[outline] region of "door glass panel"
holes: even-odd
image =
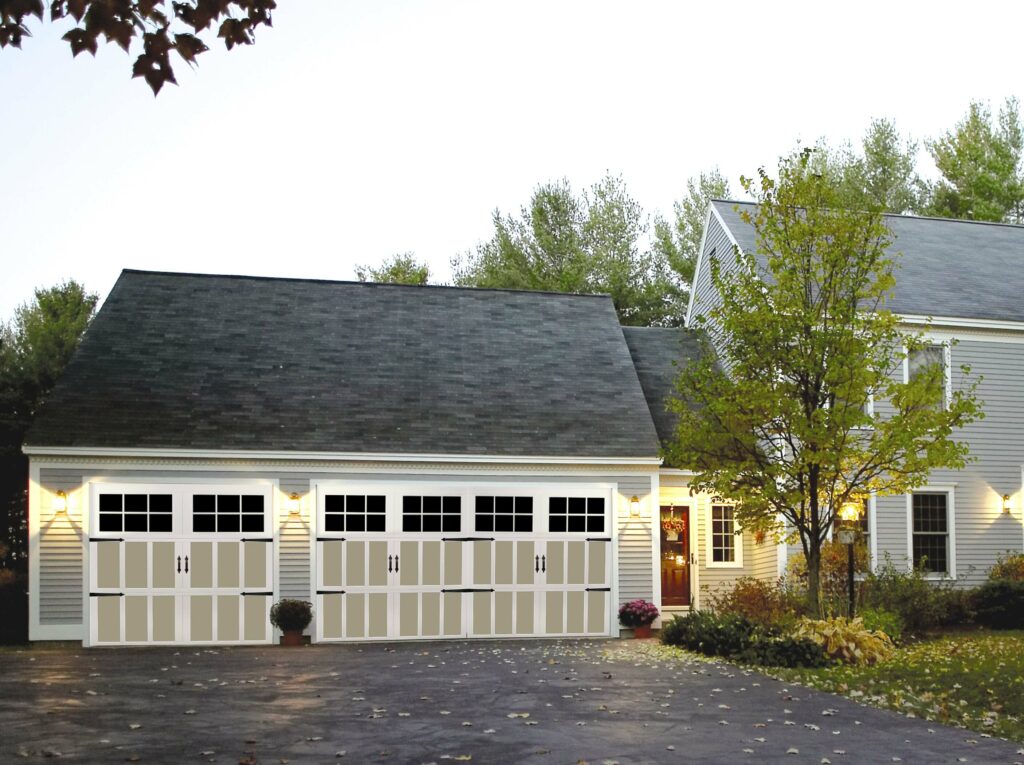
[[[190,600],[190,639],[196,642],[213,641],[213,597],[209,595],[191,595]]]
[[[148,542],[125,542],[125,588],[148,588]],[[142,638],[125,638],[129,640],[146,640]],[[130,620],[126,620],[126,624],[130,625]]]
[[[213,588],[213,542],[193,542],[189,545],[183,546],[185,554],[189,555],[188,567],[189,571],[188,578],[189,586],[194,589],[201,588]],[[236,566],[236,576],[234,585],[220,585],[223,586],[237,586],[237,563]]]
[[[121,543],[115,542],[103,542],[94,545],[94,550],[97,556],[97,588],[119,588],[121,584],[121,565],[120,561]]]
[[[513,547],[514,543],[510,541],[499,541],[494,543],[495,555],[495,568],[494,583],[500,585],[510,585],[514,582],[513,573]]]
[[[97,626],[97,638],[99,642],[121,642],[121,630],[120,626],[121,616],[121,597],[96,597]],[[111,543],[111,547],[118,547]],[[102,547],[107,545],[99,545]]]
[[[151,547],[152,561],[152,584],[153,588],[168,589],[176,587],[176,569],[175,554],[176,546],[174,542],[154,542]],[[154,632],[157,630],[154,625]]]
[[[239,603],[240,597],[236,595],[219,595],[217,599],[217,640],[222,641],[236,641],[240,640],[239,625]]]
[[[419,565],[419,551],[420,543],[416,541],[402,541],[400,544],[400,554],[396,563],[399,567],[399,574],[400,584],[406,586],[413,586],[419,583],[419,577],[418,573]]]
[[[149,598],[145,596],[125,596],[125,642],[147,642],[149,635],[148,623],[149,619]]]
[[[244,542],[244,587],[261,589],[267,587],[267,554],[270,544],[259,542]]]

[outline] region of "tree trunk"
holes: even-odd
[[[820,544],[816,545],[812,543],[809,547],[806,557],[808,586],[808,606],[811,613],[816,618],[821,618],[820,587],[820,571],[821,555]]]

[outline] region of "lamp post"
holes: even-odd
[[[854,544],[856,536],[856,529],[855,525],[862,512],[862,504],[852,500],[848,500],[841,505],[838,515],[844,526],[838,529],[838,541],[847,546],[848,581],[849,609],[848,614],[849,618],[853,619],[855,615],[855,600],[854,571],[855,565]]]

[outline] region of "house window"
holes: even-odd
[[[533,497],[493,496],[476,496],[475,501],[475,531],[480,532],[533,532]]]
[[[554,497],[549,499],[549,532],[605,533],[605,502],[603,498],[565,497]]]
[[[324,530],[328,532],[385,532],[386,518],[385,512],[386,504],[384,495],[326,495],[324,499]]]
[[[710,564],[733,565],[740,565],[736,532],[735,509],[732,505],[712,505],[710,513]]]
[[[403,532],[461,532],[461,498],[457,496],[404,496],[403,501]]]
[[[205,494],[192,496],[192,531],[199,533],[211,532],[224,533],[262,533],[264,529],[264,495]]]
[[[937,366],[943,371],[942,378],[942,404],[944,409],[948,407],[950,395],[950,381],[946,346],[941,344],[933,344],[909,352],[907,356],[907,381],[913,381],[929,370]]]
[[[137,494],[101,493],[99,497],[99,532],[139,532],[170,533],[173,529],[172,496],[168,494]]]
[[[921,492],[912,495],[912,559],[914,567],[933,573],[946,574],[950,572],[950,539],[949,494],[942,492]]]

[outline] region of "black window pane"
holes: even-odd
[[[340,513],[344,511],[344,495],[325,495],[325,512],[330,513]]]
[[[240,532],[240,515],[232,515],[218,514],[217,519],[217,532]]]
[[[604,516],[589,516],[587,527],[589,532],[600,533],[604,532]]]
[[[257,495],[248,495],[242,497],[242,513],[255,513],[262,514],[264,509],[264,500],[263,496]]]
[[[588,514],[593,515],[604,515],[604,498],[590,498],[587,502]]]
[[[443,502],[443,512],[446,514],[453,514],[458,515],[461,511],[461,497],[444,497]]]
[[[419,515],[405,514],[403,517],[403,532],[418,532],[421,530],[420,517]]]
[[[150,513],[172,513],[172,495],[158,494],[149,496],[149,505]]]
[[[122,508],[122,496],[119,494],[100,494],[100,513],[105,512],[109,513],[113,512],[120,513]]]
[[[461,532],[461,517],[458,515],[445,515],[442,519],[442,530],[445,532]]]
[[[193,513],[215,513],[215,497],[212,495],[193,495]]]
[[[151,514],[149,520],[149,532],[155,532],[168,533],[172,531],[172,514]]]
[[[346,495],[346,512],[349,514],[361,514],[365,512],[365,497],[361,495]]]
[[[475,499],[475,509],[476,513],[488,513],[493,512],[493,506],[494,498],[487,496],[477,496]]]
[[[586,532],[586,517],[582,515],[570,515],[568,518],[568,532]]]
[[[212,514],[194,514],[192,520],[192,528],[193,532],[216,532],[216,527],[215,516]]]
[[[514,530],[513,521],[513,516],[509,514],[507,515],[495,515],[495,526],[494,530],[497,532],[511,532]]]
[[[99,520],[99,530],[102,532],[118,532],[122,531],[122,517],[120,513],[101,513]]]
[[[263,515],[249,514],[242,514],[242,531],[250,533],[261,533],[263,530]]]
[[[432,514],[423,514],[422,530],[425,532],[437,532],[441,531],[441,516]]]
[[[371,532],[385,532],[385,514],[371,514],[366,517],[366,531]]]
[[[124,532],[147,532],[147,515],[144,513],[134,513],[130,514],[126,513],[124,517]]]
[[[240,506],[240,499],[238,495],[218,495],[217,500],[217,510],[218,514],[224,513],[227,514],[238,514]]]
[[[569,511],[570,515],[581,515],[586,513],[586,499],[573,497],[574,498],[569,498]]]
[[[566,498],[551,498],[549,501],[549,514],[566,514]]]
[[[126,494],[124,497],[124,509],[126,513],[141,513],[143,514],[147,512],[147,495],[143,494]]]
[[[441,511],[441,497],[437,496],[426,496],[422,498],[423,500],[423,513],[432,513],[439,514]]]
[[[533,507],[533,497],[517,497],[515,501],[515,514],[531,514]]]
[[[385,498],[383,495],[373,495],[366,498],[367,506],[367,512],[372,513],[377,513],[384,514],[386,509]]]
[[[345,531],[354,532],[361,532],[366,530],[366,516],[362,514],[346,514],[346,519],[345,523],[346,527]]]
[[[555,515],[549,517],[549,532],[566,532],[566,517],[563,515]]]
[[[528,533],[533,531],[533,516],[525,516],[517,515],[515,518],[515,531]]]
[[[481,532],[494,532],[494,521],[492,515],[477,514],[476,517],[476,531]]]
[[[417,496],[405,496],[403,499],[403,514],[415,513],[419,513],[421,504],[421,498]]]
[[[495,513],[511,514],[513,512],[514,500],[512,496],[499,496],[495,498]]]
[[[341,532],[345,531],[344,516],[340,514],[329,514],[325,516],[325,531],[334,532]]]

